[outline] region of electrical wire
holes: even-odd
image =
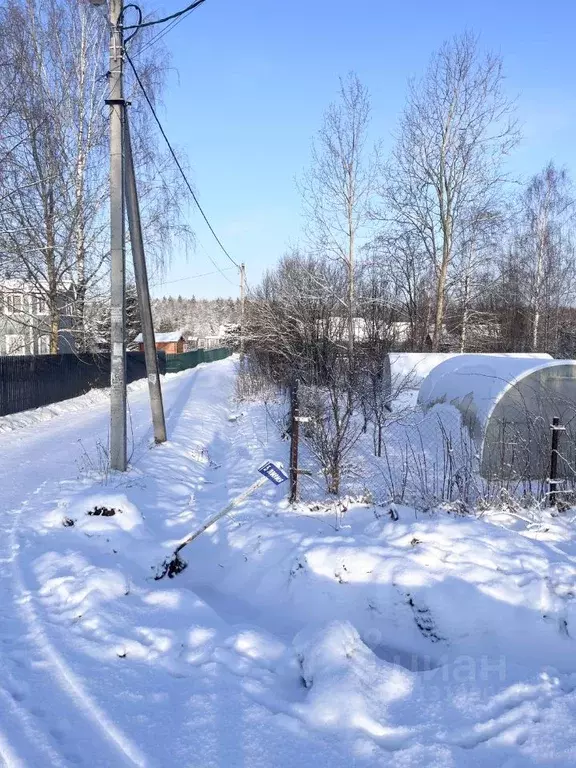
[[[197,207],[214,238],[223,252],[232,264],[239,270],[241,266],[233,259],[224,246],[214,230],[197,197],[186,175],[168,138],[160,120],[134,65],[128,53],[125,50],[125,56],[133,72],[139,86],[149,107],[177,167]],[[213,259],[207,254],[210,260],[217,269],[221,271],[219,267]]]
[[[186,18],[195,9],[191,9],[190,11],[168,24],[167,27],[161,30],[157,33],[140,48],[135,51],[134,57],[139,56],[145,51],[158,42],[166,35]]]
[[[133,8],[137,11],[138,15],[138,24],[133,27],[135,31],[124,40],[124,45],[126,45],[138,32],[142,23],[143,15],[141,8],[137,5],[133,3],[129,3],[123,7],[120,14],[118,18],[118,24],[122,25],[123,18],[125,13],[129,8]]]
[[[158,282],[151,284],[151,287],[157,287],[171,284],[191,279],[199,278],[207,276],[211,276],[218,273],[222,271],[229,271],[235,268],[232,267],[223,270],[213,271],[208,272],[199,274],[191,275],[181,278],[175,280]]]
[[[238,284],[229,278],[225,273],[226,271],[234,269],[233,267],[229,268],[222,268],[216,263],[202,243],[198,242],[199,247],[204,253],[209,260],[216,268],[222,277],[231,285],[238,288]]]
[[[187,18],[187,16],[195,10],[196,6],[193,7],[184,12],[181,16],[173,20],[164,28],[159,31],[140,48],[135,51],[133,55],[135,57],[140,55],[162,39],[166,35],[179,24]],[[130,37],[126,39],[125,43],[132,39],[139,32],[139,25]],[[139,8],[138,9],[140,14],[139,24],[143,16]]]
[[[124,26],[123,30],[135,29],[139,29],[164,23],[171,21],[193,10],[205,2],[205,0],[196,0],[185,8],[169,16],[159,19],[141,23],[134,25]]]

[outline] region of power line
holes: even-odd
[[[223,252],[232,264],[238,269],[240,269],[239,265],[230,255],[218,237],[199,202],[197,197],[179,161],[145,88],[131,59],[128,53],[125,50],[125,55],[140,88],[172,156],[197,207],[216,241]],[[216,268],[220,271],[218,266],[209,255],[210,259]]]
[[[167,27],[158,32],[140,48],[136,50],[134,55],[135,57],[140,55],[154,44],[158,42],[167,34],[185,19],[194,9],[194,7],[182,16],[168,24]]]
[[[191,275],[181,278],[175,280],[158,282],[152,284],[152,287],[157,287],[172,284],[177,282],[181,282],[186,280],[208,276],[220,273],[224,271],[229,271],[233,269],[233,267],[228,268],[223,269],[225,270],[212,271],[204,273]]]
[[[202,243],[198,242],[199,247],[204,253],[211,263],[215,266],[217,270],[224,279],[229,283],[237,288],[238,284],[229,278],[225,273],[226,271],[234,269],[232,268],[222,268],[216,263]]]
[[[206,0],[196,0],[185,8],[169,16],[160,19],[139,23],[135,25],[125,26],[123,28],[124,30],[135,29],[139,29],[164,23],[176,19],[181,16],[203,4]]]
[[[163,29],[155,35],[146,43],[140,48],[136,50],[134,56],[140,56],[145,51],[158,42],[179,23],[184,20],[185,15],[177,20],[170,23],[167,27]]]

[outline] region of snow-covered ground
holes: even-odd
[[[167,378],[164,387],[170,442],[157,448],[151,444],[146,388],[137,386],[131,393],[132,469],[123,477],[105,472],[108,410],[100,396],[76,409],[72,403],[47,421],[25,420],[0,436],[0,465],[4,482],[0,502],[0,760],[9,766],[188,766],[195,768],[323,767],[514,768],[575,765],[576,711],[576,547],[572,512],[530,525],[518,518],[485,511],[480,518],[424,513],[398,506],[393,520],[388,508],[351,505],[341,520],[326,506],[289,508],[283,488],[267,487],[182,551],[189,568],[172,580],[154,581],[155,570],[177,541],[256,479],[256,469],[265,458],[287,459],[287,447],[259,404],[234,403],[235,360],[229,359]],[[114,516],[88,516],[96,506],[116,510]]]

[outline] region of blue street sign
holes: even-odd
[[[279,485],[288,479],[288,477],[280,466],[271,461],[267,461],[257,469],[258,471],[274,484]]]

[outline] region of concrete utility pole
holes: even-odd
[[[124,132],[123,126],[125,105],[123,95],[123,35],[119,25],[123,8],[123,0],[109,0],[110,38],[109,89],[110,121],[110,236],[111,258],[111,387],[110,466],[112,470],[125,471],[127,463],[126,434],[126,372],[125,327],[125,258],[123,146]]]
[[[146,263],[141,226],[139,205],[131,145],[128,114],[126,110],[124,116],[125,192],[135,276],[138,296],[151,408],[155,442],[161,443],[166,441],[166,430],[153,324]]]
[[[240,294],[241,310],[240,333],[240,356],[242,360],[244,353],[244,342],[245,320],[245,265],[243,262],[240,266]]]

